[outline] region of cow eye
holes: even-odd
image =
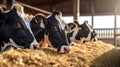
[[[54,27],[53,31],[58,31],[58,28],[56,27]]]
[[[17,28],[22,28],[22,25],[19,23],[17,23]]]

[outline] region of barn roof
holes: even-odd
[[[80,15],[93,15],[91,14],[96,15],[114,15],[116,11],[118,15],[119,13],[120,15],[120,0],[80,0],[80,6],[79,4],[80,8]],[[51,12],[54,10],[57,10],[62,11],[63,15],[68,15],[66,16],[71,15],[73,15],[73,0],[16,0],[16,1],[24,3],[32,6],[35,7]],[[26,8],[26,10],[25,8],[26,12],[28,12],[34,14],[38,13],[39,12],[31,9]]]

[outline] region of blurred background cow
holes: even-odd
[[[97,37],[97,34],[93,28],[91,28],[93,27],[88,24],[88,21],[86,21],[82,24],[81,25],[76,21],[73,22],[75,23],[69,23],[67,24],[68,28],[67,30],[68,34],[67,32],[69,39],[70,37],[70,40],[74,42],[83,43],[87,41],[96,41],[97,39],[96,35]]]

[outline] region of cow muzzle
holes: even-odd
[[[31,44],[33,45],[29,48],[34,49],[38,49],[40,47],[39,43],[34,43],[36,44]]]
[[[57,52],[61,53],[69,53],[70,51],[70,47],[68,46],[62,46],[60,50],[60,51]]]
[[[92,41],[97,41],[97,38],[93,38]]]

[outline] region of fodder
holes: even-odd
[[[79,46],[71,46],[71,50],[70,53],[62,54],[56,52],[56,49],[52,48],[41,48],[36,50],[26,49],[11,49],[4,52],[0,54],[0,67],[120,67],[120,51],[116,49],[115,48],[113,45],[105,43],[101,41],[98,41],[94,42],[89,42],[82,44],[77,45]]]

